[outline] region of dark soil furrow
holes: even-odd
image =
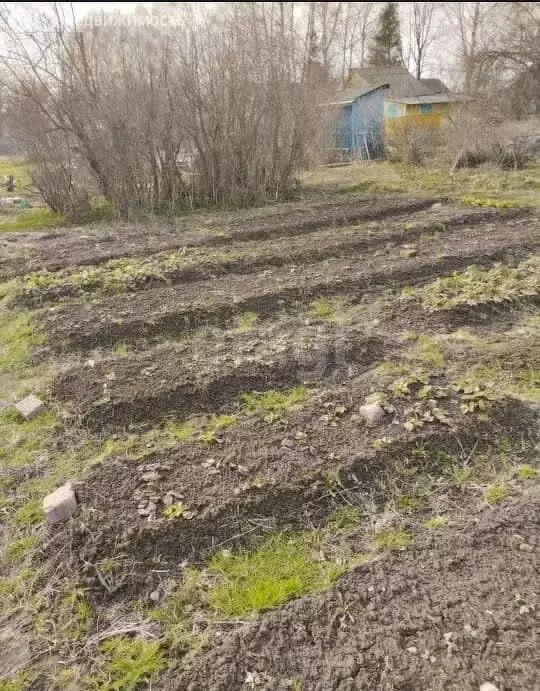
[[[62,373],[55,381],[53,389],[55,395],[67,410],[92,428],[106,428],[158,421],[168,416],[180,418],[193,414],[229,411],[237,404],[239,395],[245,391],[279,389],[299,383],[312,383],[354,377],[366,367],[406,348],[402,335],[417,330],[441,333],[469,325],[479,336],[489,334],[494,330],[509,329],[525,316],[531,304],[509,303],[461,308],[426,315],[420,306],[394,302],[391,310],[385,302],[382,310],[374,310],[364,303],[347,325],[314,320],[288,319],[264,322],[255,330],[245,333],[236,332],[206,331],[176,344],[164,345],[120,357],[91,361],[91,366],[78,364]]]
[[[235,357],[224,355],[212,358],[209,354],[193,352],[191,359],[173,352],[133,360],[129,359],[100,363],[97,367],[76,369],[58,377],[52,389],[56,397],[70,408],[85,425],[99,430],[158,421],[170,416],[180,419],[199,413],[215,413],[233,408],[243,392],[288,388],[295,384],[356,375],[384,356],[393,345],[379,337],[365,337],[355,329],[326,329],[314,338],[310,333],[283,348],[279,342],[266,350],[266,355]]]
[[[526,214],[527,210],[511,209],[503,213],[496,210],[474,210],[449,208],[445,213],[439,213],[437,220],[418,222],[410,229],[410,217],[399,225],[394,222],[390,227],[375,229],[363,226],[338,232],[330,231],[314,232],[309,238],[293,237],[247,242],[239,247],[233,244],[227,247],[218,255],[202,251],[188,256],[183,267],[168,268],[165,256],[159,265],[159,255],[155,255],[156,267],[155,275],[142,273],[126,282],[125,290],[130,292],[165,284],[187,283],[222,276],[231,273],[247,274],[256,272],[266,267],[278,267],[286,265],[316,263],[328,258],[343,258],[354,252],[415,240],[425,233],[442,231],[446,234],[465,225],[472,226],[491,220],[512,219]],[[28,307],[37,307],[45,303],[95,292],[120,292],[122,286],[107,287],[105,278],[86,283],[84,288],[71,281],[68,273],[63,284],[47,287],[28,287],[13,302]]]
[[[290,207],[281,214],[270,214],[267,219],[256,218],[246,219],[239,215],[226,215],[209,217],[196,214],[176,224],[129,226],[118,225],[112,231],[110,226],[105,229],[74,229],[64,232],[20,234],[3,239],[5,257],[0,263],[0,281],[44,269],[52,271],[75,265],[96,265],[119,257],[140,256],[159,251],[187,247],[208,246],[217,247],[240,241],[271,238],[309,233],[327,227],[340,227],[359,222],[380,219],[430,208],[436,199],[407,199],[392,197],[361,197],[317,205],[309,205],[296,210]]]
[[[361,505],[368,498],[375,499],[385,478],[399,478],[405,466],[407,475],[441,475],[450,470],[452,456],[459,458],[465,449],[480,453],[498,437],[520,442],[525,447],[534,443],[535,414],[515,400],[493,408],[488,422],[460,415],[454,402],[446,403],[454,426],[431,425],[394,443],[384,451],[375,451],[371,443],[377,437],[395,433],[395,419],[402,420],[405,404],[375,430],[362,426],[351,413],[366,394],[366,385],[361,378],[354,385],[342,390],[338,398],[347,412],[333,414],[326,397],[305,410],[290,414],[282,424],[268,424],[256,416],[227,431],[225,443],[211,449],[201,444],[187,444],[141,461],[111,460],[93,470],[79,491],[84,514],[76,552],[84,560],[97,553],[100,559],[115,558],[127,548],[144,567],[145,575],[157,562],[164,572],[176,573],[182,560],[199,561],[217,549],[245,544],[254,536],[286,526],[301,529],[322,524],[336,507],[346,504]],[[169,521],[162,517],[162,497],[174,492],[195,515],[191,520]],[[143,497],[154,502],[158,510],[148,520],[138,508]],[[139,587],[143,584],[136,577],[128,586]],[[151,482],[144,478],[149,471],[155,474]],[[435,452],[444,448],[444,460]],[[422,454],[412,453],[417,448],[424,449]]]
[[[423,282],[443,273],[464,268],[473,263],[486,266],[507,256],[524,257],[536,248],[540,237],[537,222],[532,219],[526,222],[516,221],[511,233],[508,223],[492,230],[488,237],[482,227],[459,236],[423,245],[417,257],[405,260],[398,255],[367,257],[361,261],[337,260],[291,269],[280,269],[250,276],[232,276],[166,289],[159,289],[99,300],[92,304],[68,305],[44,314],[44,326],[50,337],[51,347],[60,351],[66,349],[87,349],[124,340],[150,339],[156,336],[175,336],[205,325],[227,326],[233,317],[252,310],[264,318],[318,297],[358,293],[380,285],[388,288]]]
[[[406,552],[395,552],[360,566],[338,581],[328,592],[298,600],[234,629],[226,628],[213,648],[194,661],[188,673],[172,674],[162,688],[172,691],[241,691],[246,678],[257,678],[263,691],[282,691],[293,687],[314,691],[390,690],[473,691],[486,688],[517,691],[537,688],[537,645],[534,622],[537,603],[537,558],[534,547],[538,540],[540,497],[532,492],[511,503],[475,513],[459,523],[442,531],[424,532]]]

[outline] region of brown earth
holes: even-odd
[[[482,400],[484,382],[477,388],[484,407],[463,411],[463,392],[452,388],[456,375],[477,364],[526,380],[531,394],[538,369],[534,296],[527,304],[469,307],[433,316],[399,298],[403,284],[420,284],[474,263],[487,267],[500,260],[513,264],[538,249],[540,220],[532,214],[426,208],[435,201],[364,197],[360,199],[289,204],[265,210],[217,216],[201,214],[141,236],[139,227],[92,228],[77,237],[72,231],[17,236],[0,267],[2,275],[102,262],[116,256],[136,256],[180,246],[228,246],[232,252],[264,238],[288,238],[262,243],[259,256],[250,245],[240,264],[224,264],[221,277],[178,275],[168,288],[137,285],[133,293],[111,296],[96,295],[51,306],[36,313],[48,340],[35,356],[60,367],[47,403],[61,412],[53,444],[24,468],[13,468],[6,479],[7,511],[21,506],[55,462],[55,479],[72,471],[71,459],[88,448],[102,458],[76,486],[81,511],[67,524],[38,528],[41,542],[33,563],[46,595],[24,628],[25,659],[38,660],[39,676],[31,691],[59,688],[56,672],[74,664],[90,677],[103,662],[99,636],[145,618],[157,597],[184,576],[186,566],[204,568],[208,557],[223,549],[255,549],[267,535],[283,528],[309,531],[326,525],[338,509],[357,508],[362,518],[347,538],[355,555],[369,551],[375,522],[384,518],[414,534],[414,546],[404,551],[371,553],[371,560],[339,579],[326,593],[305,597],[246,621],[216,621],[209,647],[194,657],[186,670],[183,655],[163,647],[171,667],[157,680],[140,687],[188,691],[282,690],[479,691],[481,683],[492,682],[500,691],[537,689],[534,631],[535,556],[540,498],[533,479],[518,478],[520,463],[537,466],[538,408],[498,391]],[[33,635],[57,614],[42,609],[65,587],[79,590],[91,611],[91,625],[74,641],[60,642],[63,622],[36,646]],[[240,394],[289,388],[297,382],[308,382],[306,399],[298,406],[278,411],[241,407]],[[471,326],[470,341],[455,339],[439,363],[409,355],[417,340],[406,331],[440,336],[463,323]],[[309,312],[309,302],[321,296],[336,296],[354,310],[349,322],[323,323]],[[385,415],[375,427],[365,425],[358,410],[373,391],[386,391]],[[484,489],[504,476],[510,499],[494,509],[482,499]],[[389,226],[361,226],[334,240],[316,230],[385,217]],[[194,423],[195,432],[190,439],[166,438],[167,421]],[[237,414],[230,425],[198,437],[222,410]],[[262,320],[243,334],[237,319],[245,310],[255,310]],[[427,531],[423,521],[442,512],[451,518],[445,529]],[[409,391],[391,390],[402,364],[411,378]],[[188,513],[169,521],[163,512],[170,502],[182,502]],[[452,233],[421,237],[422,227],[432,233],[445,212]],[[434,388],[426,390],[411,371],[420,368]],[[419,501],[409,510],[397,500],[410,495]],[[389,360],[389,375],[372,369],[383,360]],[[190,611],[195,626],[209,613]],[[476,474],[464,480],[454,472],[470,469]],[[415,228],[406,230],[408,209]],[[164,634],[154,621],[152,635]]]
[[[508,329],[522,318],[527,306],[479,306],[455,309],[428,315],[418,306],[403,304],[388,299],[382,305],[363,303],[347,325],[301,318],[280,319],[264,322],[245,333],[234,331],[208,331],[173,345],[165,344],[121,357],[91,360],[82,366],[78,363],[58,376],[53,384],[53,393],[65,410],[83,424],[99,430],[127,427],[134,428],[140,423],[158,422],[172,415],[177,419],[196,413],[234,411],[241,393],[248,391],[287,388],[295,384],[313,384],[350,379],[398,351],[406,333],[424,330],[443,333],[459,327],[472,326],[476,335],[488,334],[494,329]],[[512,355],[520,358],[532,368],[539,365],[533,354],[516,347]]]
[[[287,525],[299,529],[320,524],[345,501],[360,506],[368,496],[375,498],[382,479],[395,477],[397,483],[404,467],[408,467],[407,476],[445,475],[450,457],[459,458],[464,449],[487,450],[498,436],[519,443],[526,451],[535,440],[536,414],[515,401],[492,408],[488,423],[459,414],[457,398],[451,396],[440,404],[448,418],[446,424],[436,423],[407,434],[400,425],[407,418],[410,400],[394,401],[395,411],[373,430],[365,427],[355,414],[370,389],[369,377],[362,376],[343,385],[314,393],[304,407],[271,424],[258,414],[239,420],[234,426],[219,434],[216,445],[208,445],[195,440],[169,450],[147,448],[143,458],[124,460],[120,455],[96,467],[78,491],[84,511],[69,551],[88,562],[98,558],[119,560],[127,569],[116,582],[114,590],[155,588],[166,574],[175,576],[184,561],[200,560],[220,546],[242,546],[247,539]],[[172,492],[196,515],[189,521],[170,521],[163,518],[164,498]],[[382,436],[391,442],[387,451],[377,451],[371,443]],[[149,518],[139,513],[139,506],[150,501],[157,507]],[[339,477],[338,492],[329,491],[327,477]],[[436,450],[442,447],[447,455],[442,466]],[[412,451],[420,445],[426,453],[417,459]],[[87,582],[101,590],[92,573]],[[55,542],[62,545],[67,537],[62,532]],[[151,480],[145,479],[147,473],[156,474]],[[437,386],[446,383],[439,376]]]
[[[340,198],[329,202],[301,204],[285,204],[259,210],[259,214],[242,212],[223,214],[194,214],[186,219],[175,219],[169,224],[163,222],[147,225],[109,224],[105,226],[74,228],[38,233],[5,234],[1,239],[3,257],[0,262],[0,280],[45,269],[52,271],[76,265],[98,264],[119,257],[138,256],[162,250],[170,250],[182,247],[213,246],[226,245],[236,240],[252,240],[307,233],[329,226],[340,227],[363,221],[374,220],[430,207],[437,199],[407,199],[396,197],[361,196],[353,198]]]
[[[422,282],[448,271],[462,269],[473,263],[484,266],[511,256],[523,259],[538,246],[540,235],[539,219],[527,218],[487,227],[482,225],[455,233],[450,237],[424,243],[414,258],[404,259],[394,250],[380,256],[368,255],[362,262],[338,259],[305,266],[288,267],[247,276],[234,274],[216,279],[163,288],[150,289],[140,293],[94,299],[91,303],[71,304],[43,312],[42,318],[51,346],[57,350],[87,349],[128,339],[174,336],[205,325],[229,326],[232,318],[246,311],[254,311],[263,318],[285,309],[298,308],[298,304],[323,296],[361,293],[378,286],[392,288],[409,283]]]
[[[502,691],[536,691],[538,684],[537,598],[538,570],[537,558],[540,500],[537,490],[510,504],[493,509],[487,508],[446,530],[426,532],[418,537],[413,548],[403,553],[392,553],[357,568],[325,593],[296,601],[232,630],[224,628],[211,650],[198,659],[191,672],[171,676],[166,688],[185,691],[237,691],[254,687],[248,679],[257,679],[256,687],[268,691],[284,691],[295,687],[312,691],[399,691],[478,691],[488,681]]]
[[[186,283],[191,281],[208,279],[232,273],[240,274],[257,272],[265,268],[278,267],[285,265],[317,263],[325,259],[346,257],[361,250],[388,250],[392,245],[407,242],[403,251],[412,255],[418,251],[410,243],[430,233],[446,235],[464,226],[472,226],[482,222],[508,221],[528,214],[524,209],[497,210],[476,208],[467,210],[446,205],[442,210],[422,210],[399,217],[376,221],[341,229],[337,233],[335,228],[314,231],[308,235],[293,235],[261,240],[236,241],[221,247],[213,254],[208,247],[183,247],[183,267],[168,268],[167,257],[158,253],[147,257],[156,261],[156,275],[141,274],[133,277],[124,286],[108,288],[110,292],[134,291],[165,284]],[[24,292],[17,297],[14,304],[33,307],[71,297],[107,290],[99,281],[87,283],[82,287],[70,281],[69,269],[64,283],[53,286],[25,286]],[[289,232],[297,233],[292,225]]]

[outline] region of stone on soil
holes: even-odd
[[[45,409],[45,405],[38,397],[33,394],[31,394],[14,405],[19,414],[26,420],[30,420],[38,416]]]
[[[69,520],[75,513],[78,507],[78,503],[72,482],[67,482],[52,493],[47,496],[43,499],[43,509],[46,515],[49,524],[53,524]]]
[[[485,682],[480,685],[480,690],[478,691],[499,691],[497,687],[489,682]]]
[[[384,416],[384,410],[379,404],[375,403],[371,403],[369,404],[365,404],[360,407],[359,412],[360,416],[365,419],[367,424],[370,426],[374,426],[379,423]]]

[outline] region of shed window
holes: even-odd
[[[432,112],[432,104],[430,103],[426,103],[424,104],[420,104],[420,111],[422,115],[431,114]]]
[[[398,104],[394,103],[387,103],[386,106],[386,113],[388,117],[396,117],[399,115],[399,111]]]

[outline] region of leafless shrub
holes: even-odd
[[[223,203],[246,204],[289,196],[294,191],[296,167],[305,159],[314,127],[311,114],[316,96],[307,77],[305,47],[287,13],[293,9],[269,10],[264,3],[232,4],[219,9],[219,16],[209,9],[195,13],[191,6],[183,6],[184,24],[169,31],[151,26],[76,26],[73,19],[62,15],[62,3],[55,3],[51,12],[25,19],[39,23],[32,32],[19,33],[16,18],[4,7],[0,12],[0,24],[7,49],[1,60],[12,97],[31,106],[37,117],[23,119],[18,129],[37,167],[34,173],[48,203],[59,209],[72,209],[83,203],[81,174],[90,174],[98,192],[110,201],[120,216],[126,217],[135,212],[171,209],[182,203]],[[75,154],[81,165],[72,165]]]
[[[486,116],[484,108],[479,104],[470,104],[463,107],[449,127],[444,132],[444,161],[454,169],[473,167],[485,164],[489,164],[504,169],[518,169],[524,167],[530,158],[530,153],[522,143],[513,127],[495,114],[491,116]]]
[[[389,160],[408,163],[414,165],[418,165],[424,162],[433,155],[440,140],[440,135],[437,129],[423,126],[407,119],[403,117],[403,122],[396,122],[387,136],[387,153]]]

